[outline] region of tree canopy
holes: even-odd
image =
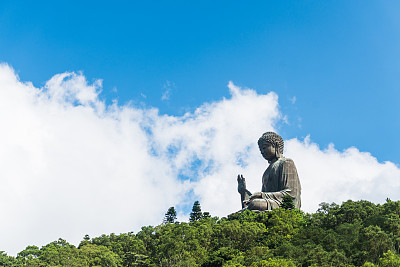
[[[163,221],[165,223],[173,223],[175,222],[177,218],[177,214],[175,209],[174,207],[170,207],[166,213]]]
[[[195,201],[193,206],[192,209],[192,213],[191,211],[189,221],[192,222],[196,221],[202,218],[203,213],[202,213],[201,209],[201,205],[200,205],[199,201]]]
[[[197,217],[189,223],[166,223],[156,226],[144,226],[136,235],[132,232],[127,233],[103,235],[92,238],[86,235],[77,247],[62,239],[50,243],[40,248],[30,244],[14,258],[0,251],[0,266],[204,266],[365,266],[400,266],[400,201],[390,201],[380,206],[364,200],[358,201],[348,200],[341,205],[321,203],[317,212],[309,214],[293,208],[286,209],[280,208],[269,212],[259,213],[248,211],[232,214],[224,218],[217,218],[210,215]]]

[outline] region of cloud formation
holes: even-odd
[[[381,163],[368,152],[360,152],[356,147],[351,147],[343,151],[337,151],[332,143],[325,149],[321,150],[317,144],[311,142],[309,136],[302,141],[297,139],[293,139],[286,141],[286,156],[295,159],[302,185],[302,209],[309,211],[314,211],[318,208],[318,204],[322,202],[333,202],[340,203],[349,199],[356,200],[364,199],[376,203],[382,203],[388,198],[395,200],[400,199],[400,168],[391,162],[385,162]]]
[[[231,96],[215,102],[205,103],[193,112],[180,116],[161,115],[156,108],[141,108],[115,103],[109,106],[100,100],[101,80],[89,85],[81,73],[59,73],[49,80],[43,88],[35,88],[30,82],[21,82],[11,67],[3,63],[0,67],[0,122],[2,126],[0,133],[0,202],[3,218],[0,222],[0,249],[13,254],[32,244],[42,245],[62,237],[73,243],[77,244],[85,234],[96,236],[104,233],[138,231],[141,226],[161,223],[164,214],[170,206],[191,205],[194,200],[200,200],[202,207],[213,215],[224,216],[239,209],[240,197],[236,190],[236,174],[243,173],[247,179],[248,189],[258,191],[261,187],[261,176],[267,164],[259,154],[256,140],[265,131],[276,131],[275,125],[284,118],[279,111],[278,96],[273,92],[263,95],[251,89],[242,89],[230,82],[228,86]],[[379,163],[371,154],[352,148],[340,152],[332,146],[322,150],[307,137],[305,140],[292,139],[287,141],[285,154],[295,160],[303,188],[302,196],[303,210],[314,212],[320,202],[340,202],[352,198],[382,202],[387,197],[399,199],[400,169],[391,162]]]

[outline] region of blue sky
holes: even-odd
[[[236,84],[254,89],[261,93],[273,91],[279,95],[282,112],[288,116],[289,125],[281,125],[280,132],[285,138],[302,137],[310,134],[312,139],[324,147],[331,142],[340,150],[354,145],[363,151],[369,151],[381,161],[400,161],[398,136],[400,108],[398,104],[400,97],[400,5],[395,1],[259,1],[245,3],[241,1],[204,1],[195,3],[186,1],[115,1],[111,2],[69,1],[2,1],[0,5],[0,59],[14,67],[22,80],[31,81],[37,86],[42,86],[52,75],[66,71],[82,71],[89,80],[103,79],[102,97],[108,101],[116,98],[121,104],[129,101],[159,108],[161,113],[175,115],[190,111],[201,104],[228,96],[227,83],[231,80]],[[170,89],[169,100],[161,100],[162,93],[168,82]],[[292,97],[296,97],[296,102],[291,104]]]
[[[240,209],[236,178],[237,173],[245,174],[250,191],[258,191],[266,164],[258,152],[257,140],[264,131],[275,130],[285,138],[285,155],[295,160],[302,186],[302,210],[314,213],[319,203],[366,199],[380,204],[388,197],[394,200],[400,198],[399,114],[400,110],[400,4],[395,1],[221,1],[129,1],[97,2],[81,1],[0,1],[0,124],[0,204],[3,208],[3,216],[9,218],[0,222],[0,249],[14,254],[30,244],[43,245],[62,237],[77,245],[85,233],[95,237],[103,233],[137,231],[144,225],[158,225],[169,206],[177,206],[180,221],[186,220],[193,201],[199,199],[204,210],[221,217]]]

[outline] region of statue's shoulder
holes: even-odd
[[[281,157],[282,161],[289,163],[293,163],[293,160],[289,158],[283,157]]]
[[[281,156],[278,160],[280,163],[293,162],[293,160],[289,158],[287,158],[283,156]]]
[[[290,167],[288,166],[292,167],[295,167],[294,161],[293,160],[289,158],[282,157],[278,160],[280,161],[280,165]]]

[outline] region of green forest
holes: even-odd
[[[202,213],[199,201],[194,203],[189,222],[177,222],[175,209],[171,207],[166,213],[162,225],[142,227],[138,233],[106,234],[93,238],[86,235],[77,247],[62,239],[50,243],[40,248],[34,245],[28,246],[14,257],[0,251],[0,266],[200,266],[204,267],[215,266],[394,266],[400,266],[399,246],[400,242],[400,202],[387,199],[385,204],[375,204],[368,201],[346,201],[342,205],[322,203],[317,211],[311,214],[295,209],[288,203],[280,208],[269,212],[259,213],[248,211],[232,214],[223,218],[214,217],[206,212]]]

